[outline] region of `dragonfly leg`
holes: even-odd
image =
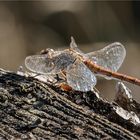
[[[66,91],[72,91],[72,86],[71,88],[68,84],[64,83],[61,83],[57,86],[59,86],[61,90]]]
[[[58,87],[62,90],[65,91],[71,91],[72,90],[72,86],[71,88],[66,82],[65,84],[66,80],[66,73],[63,69],[60,73],[61,75],[64,79],[63,79],[58,75],[60,74],[56,74],[56,78],[57,78],[59,82],[63,80],[64,82],[59,83],[57,82]]]
[[[66,72],[64,70],[60,70],[62,71],[60,72],[63,78],[66,80]]]
[[[98,89],[95,87],[93,87],[92,91],[94,92],[97,97],[98,99],[99,97],[99,93],[100,93]]]
[[[59,74],[55,74],[55,77],[54,77],[56,80],[57,81],[53,84],[61,83],[66,81],[66,73],[63,71],[62,70]]]
[[[59,74],[56,74],[54,78],[56,79],[56,82],[54,83],[57,83],[61,81],[65,81],[64,80]]]

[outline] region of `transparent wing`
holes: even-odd
[[[25,61],[25,65],[27,68],[28,69],[31,71],[38,73],[45,74],[50,73],[54,67],[54,65],[51,59],[47,58],[47,56],[45,55],[32,55],[34,56],[30,56],[26,57]]]
[[[72,56],[69,52],[65,51],[57,55],[53,55],[53,57],[47,57],[47,55],[35,55],[26,57],[25,62],[25,66],[30,70],[37,73],[46,74],[51,74],[49,73],[53,74],[60,73],[61,70],[65,70],[67,67],[68,66],[74,62],[75,61],[75,57]]]
[[[76,52],[84,55],[84,54],[78,47],[73,37],[71,37],[70,49],[71,48],[72,49]]]
[[[96,84],[96,78],[92,72],[87,68],[85,64],[80,61],[78,61],[76,60],[74,64],[69,65],[66,72],[67,80],[68,85],[72,87],[74,89],[80,91],[87,92],[85,91],[90,91]]]
[[[94,63],[98,64],[98,65],[110,70],[115,71],[115,72],[119,69],[123,62],[126,55],[126,51],[124,47],[121,43],[116,42],[114,43],[113,43],[98,51],[89,53],[85,55],[88,57],[88,58],[94,61]]]
[[[74,62],[76,58],[69,52],[71,51],[64,51],[64,52],[57,56],[52,58],[52,60],[54,64],[54,70],[53,68],[52,72],[57,73],[59,71],[67,69],[67,68],[70,64],[74,63]]]

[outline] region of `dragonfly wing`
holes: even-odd
[[[119,69],[123,62],[126,55],[126,51],[124,47],[121,43],[120,43],[117,42],[113,43],[98,51],[89,53],[85,55],[90,59],[94,61],[94,63],[96,63],[98,65],[103,67],[109,70],[111,70],[115,72]]]
[[[59,73],[62,71],[60,70],[65,70],[70,64],[74,63],[75,59],[76,58],[72,56],[69,52],[65,51],[61,53],[56,53],[59,55],[55,55],[55,54],[51,57],[46,56],[48,55],[35,55],[26,57],[25,62],[25,66],[30,70],[37,73],[46,74],[54,74]]]
[[[84,55],[84,54],[78,47],[76,43],[74,38],[72,36],[71,39],[70,48],[72,49],[76,52]]]
[[[72,87],[74,89],[80,91],[87,92],[85,91],[90,91],[96,84],[96,78],[93,73],[89,70],[85,64],[80,61],[78,61],[76,60],[74,64],[69,65],[66,72],[67,80],[68,85]]]
[[[66,70],[69,65],[73,63],[74,63],[74,62],[76,58],[68,51],[64,51],[64,52],[55,57],[52,58],[53,64],[54,62],[54,67],[53,72],[56,73],[61,70]]]
[[[46,74],[51,72],[54,67],[54,65],[52,61],[50,61],[52,60],[46,57],[48,56],[44,55],[32,55],[34,56],[30,56],[26,57],[25,61],[25,65],[27,68],[28,69],[33,72],[39,73],[42,74]]]

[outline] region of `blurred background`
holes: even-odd
[[[53,48],[57,49],[61,48],[68,47],[70,42],[70,36],[74,37],[80,49],[86,52],[94,51],[102,48],[109,44],[117,41],[122,43],[126,47],[127,55],[125,60],[119,72],[123,73],[140,78],[140,11],[140,2],[136,1],[114,2],[81,1],[79,0],[73,1],[67,0],[59,1],[47,1],[39,0],[37,1],[23,2],[19,1],[13,2],[0,2],[0,68],[16,71],[19,67],[19,66],[24,64],[25,57],[29,55],[36,54],[41,50],[47,48]],[[96,87],[103,95],[99,95],[109,100],[113,99],[115,94],[116,81],[112,80],[99,79]],[[140,87],[127,83],[126,85],[131,89],[134,97],[138,101],[140,101]]]

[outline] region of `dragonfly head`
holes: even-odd
[[[43,55],[47,55],[47,58],[52,58],[52,57],[55,52],[53,49],[49,48],[46,49],[41,51],[40,54]]]
[[[42,54],[54,53],[54,50],[50,48],[47,48],[43,50],[39,53]]]

